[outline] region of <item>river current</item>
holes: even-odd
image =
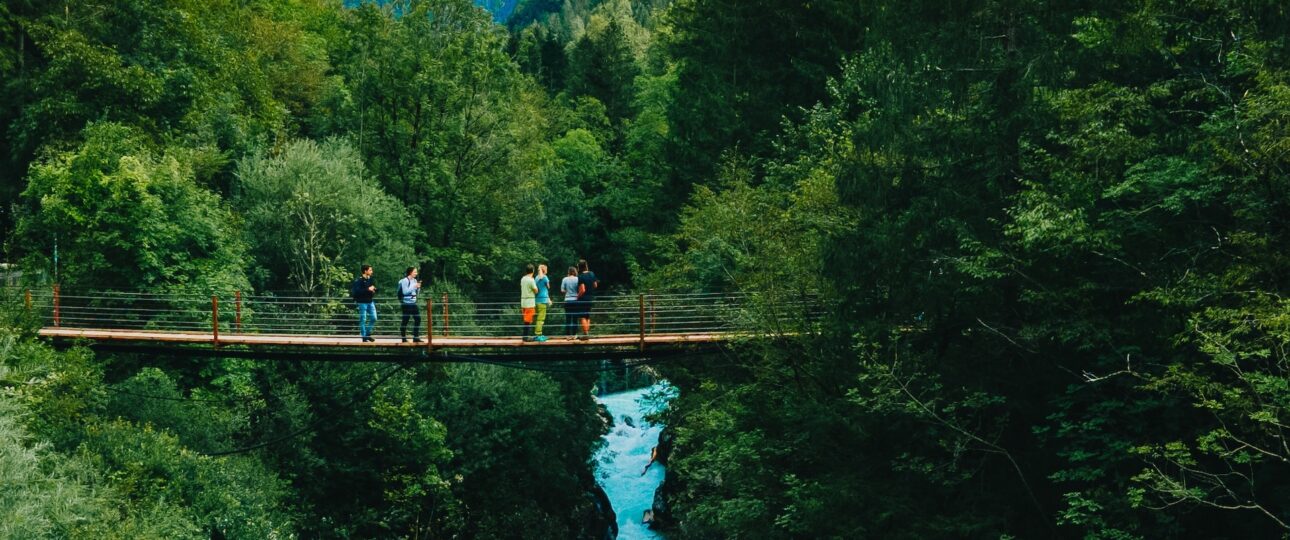
[[[602,396],[596,399],[605,406],[614,419],[614,426],[605,438],[607,444],[596,456],[597,463],[596,472],[597,480],[605,491],[617,515],[620,540],[654,539],[663,537],[642,523],[643,514],[652,507],[654,492],[664,477],[664,466],[655,462],[642,476],[642,471],[650,461],[651,451],[657,444],[662,425],[650,425],[643,417],[659,404],[645,402],[642,397],[660,391],[674,392],[673,388],[663,382],[649,387]]]

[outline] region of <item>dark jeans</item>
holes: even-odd
[[[421,322],[420,312],[416,304],[407,304],[401,304],[402,313],[400,335],[406,338],[409,319],[413,320],[413,338],[419,338]]]
[[[570,301],[565,303],[565,336],[571,336],[576,335],[578,326],[578,320],[580,316],[577,301]]]

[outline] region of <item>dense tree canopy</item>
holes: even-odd
[[[686,536],[730,536],[773,524],[772,536],[899,537],[1072,535],[1099,538],[1180,536],[1263,537],[1283,534],[1288,514],[1281,483],[1284,370],[1278,319],[1283,269],[1283,156],[1272,149],[1284,143],[1284,98],[1287,12],[1275,4],[1165,4],[1055,8],[993,2],[938,16],[943,4],[877,4],[859,14],[869,23],[863,51],[843,56],[826,100],[785,129],[760,181],[781,199],[805,195],[807,184],[786,181],[818,171],[834,184],[836,210],[855,216],[853,226],[815,229],[826,241],[757,261],[774,265],[814,255],[824,257],[825,289],[839,301],[821,337],[802,344],[811,354],[755,351],[734,368],[678,371],[674,378],[694,377],[676,410],[680,521]],[[729,273],[749,248],[684,236],[686,258]],[[694,209],[710,223],[750,203],[739,187]],[[745,475],[736,486],[720,480],[736,471]],[[689,263],[700,281],[706,266]]]
[[[675,436],[658,517],[674,538],[1263,538],[1290,535],[1290,392],[1285,351],[1290,340],[1290,7],[1276,0],[1057,3],[1033,1],[520,0],[504,25],[471,0],[19,1],[0,3],[0,235],[27,284],[202,295],[232,291],[333,295],[365,262],[379,266],[383,280],[415,265],[435,288],[468,298],[512,291],[521,264],[547,261],[555,273],[585,256],[608,287],[745,293],[766,339],[741,340],[717,357],[658,366],[681,394],[660,417]],[[588,390],[622,383],[607,374],[521,371],[497,366],[253,361],[57,351],[31,337],[32,323],[9,292],[0,301],[0,536],[93,538],[454,537],[600,538],[591,459],[604,428]]]
[[[49,155],[32,165],[23,195],[28,204],[13,241],[29,251],[28,263],[31,268],[52,267],[51,257],[61,235],[61,281],[77,287],[110,287],[128,284],[132,288],[165,287],[181,285],[196,286],[203,290],[230,290],[243,287],[246,280],[241,268],[245,250],[235,231],[233,215],[219,196],[195,182],[195,164],[202,161],[201,151],[174,146],[161,150],[153,149],[139,129],[112,123],[90,124],[83,132],[84,143],[69,151],[50,150]]]
[[[344,288],[354,268],[368,262],[392,273],[416,263],[413,247],[421,232],[404,206],[368,177],[358,152],[345,141],[331,140],[318,144],[305,140],[287,144],[278,157],[251,156],[239,162],[237,172],[236,203],[245,221],[247,240],[259,265],[254,271],[262,274],[265,286],[270,290],[293,289],[305,294],[317,295]]]

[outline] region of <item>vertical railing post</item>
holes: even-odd
[[[639,294],[639,342],[640,350],[644,352],[645,344],[645,329],[646,325],[645,312],[645,298],[644,294]]]
[[[213,343],[217,348],[219,345],[218,302],[218,298],[215,294],[211,296],[212,320],[212,327]]]
[[[654,289],[650,288],[649,292],[650,332],[652,334],[656,332],[656,322],[657,314],[655,304],[655,296]]]
[[[235,333],[241,333],[242,331],[241,313],[242,309],[242,298],[241,291],[235,291]]]
[[[442,314],[443,318],[443,336],[448,338],[450,330],[449,300],[449,293],[444,293],[442,298],[443,306]]]
[[[53,322],[55,327],[60,327],[60,287],[58,283],[54,283],[53,288]]]
[[[427,349],[428,353],[433,351],[433,321],[434,317],[433,308],[433,301],[431,298],[427,298],[426,311],[426,321]]]
[[[25,304],[26,310],[30,312],[32,310],[33,304],[32,299],[32,295],[30,289],[25,290]]]

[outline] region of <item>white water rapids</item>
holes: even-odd
[[[651,465],[645,475],[640,474],[650,460],[651,451],[657,444],[662,425],[650,425],[642,417],[648,412],[652,412],[655,404],[643,403],[642,396],[661,390],[675,392],[665,381],[654,386],[602,396],[597,398],[614,418],[614,427],[605,437],[607,444],[597,455],[597,480],[605,491],[616,513],[620,540],[655,539],[663,537],[642,523],[643,513],[651,508],[655,490],[664,477],[664,467],[657,463]],[[635,427],[629,425],[623,420],[626,415]]]

